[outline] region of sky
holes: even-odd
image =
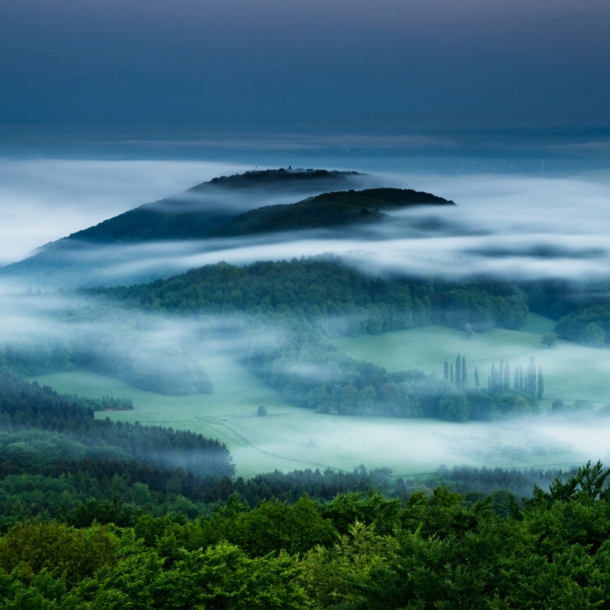
[[[610,126],[610,5],[607,0],[256,0],[81,0],[0,0],[0,125],[33,124],[179,126],[216,132],[393,133],[407,130],[601,128]]]

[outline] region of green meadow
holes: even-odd
[[[60,392],[95,397],[107,395],[130,398],[136,407],[135,411],[99,413],[100,417],[190,430],[221,440],[230,448],[240,475],[247,476],[262,472],[308,468],[352,470],[362,464],[369,468],[389,467],[395,474],[408,475],[434,471],[441,463],[450,467],[457,465],[519,467],[567,466],[588,459],[608,459],[607,427],[603,420],[577,426],[559,423],[544,418],[508,422],[455,424],[433,420],[386,419],[322,415],[286,404],[282,397],[228,356],[217,355],[204,362],[215,386],[211,394],[184,396],[166,396],[136,389],[115,379],[85,371],[75,371],[35,377],[39,383],[49,385]],[[336,346],[354,357],[371,361],[389,369],[416,368],[441,374],[443,361],[460,353],[467,357],[470,380],[476,362],[485,381],[491,363],[500,359],[525,365],[531,354],[543,366],[548,399],[561,396],[565,401],[583,397],[603,404],[610,367],[606,351],[580,347],[561,342],[551,350],[540,345],[540,335],[548,330],[552,322],[533,315],[524,332],[493,330],[466,341],[461,332],[442,327],[432,327],[372,336],[334,340]],[[267,406],[268,416],[259,417],[256,412],[260,404]]]
[[[530,356],[535,356],[537,365],[542,366],[545,385],[545,393],[542,406],[547,408],[554,399],[560,398],[566,402],[583,399],[600,406],[610,403],[610,350],[591,348],[560,340],[550,349],[541,344],[541,334],[553,331],[554,321],[535,314],[529,314],[527,322],[522,331],[495,329],[476,334],[468,340],[463,332],[441,326],[433,326],[374,335],[368,335],[332,340],[336,347],[356,359],[370,361],[389,370],[419,369],[430,374],[443,375],[443,361],[453,362],[458,353],[466,357],[469,384],[474,385],[473,370],[478,367],[481,386],[486,387],[492,363],[508,362],[512,374],[516,365],[527,366]]]

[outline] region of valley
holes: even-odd
[[[568,467],[607,452],[605,440],[610,424],[605,418],[575,422],[542,417],[488,422],[453,423],[427,419],[406,419],[325,415],[290,405],[276,392],[228,355],[201,358],[214,386],[212,393],[187,396],[166,396],[137,389],[109,377],[85,371],[76,371],[37,376],[38,383],[49,385],[58,392],[97,398],[108,395],[131,399],[136,407],[134,411],[97,413],[97,417],[193,431],[226,443],[234,458],[238,476],[249,476],[278,469],[284,471],[307,468],[351,471],[362,464],[371,469],[389,467],[397,477],[434,472],[440,463],[448,467],[467,465],[475,467],[531,468]],[[339,349],[359,360],[367,359],[390,370],[401,368],[419,368],[430,374],[442,375],[442,363],[459,352],[466,357],[470,367],[470,383],[475,360],[478,364],[484,383],[491,364],[502,359],[525,363],[532,353],[545,369],[547,394],[541,402],[542,411],[547,411],[553,398],[562,397],[566,402],[581,399],[591,400],[598,407],[604,405],[605,382],[610,366],[606,352],[562,342],[550,350],[540,344],[540,337],[552,327],[552,320],[530,313],[523,331],[492,329],[466,340],[462,331],[435,326],[331,340]],[[257,416],[257,409],[261,404],[267,408],[268,416]]]

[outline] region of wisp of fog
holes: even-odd
[[[21,274],[4,279],[1,286],[0,306],[3,318],[2,344],[25,354],[41,345],[55,356],[77,346],[89,358],[88,365],[125,383],[149,390],[156,374],[173,387],[174,427],[190,427],[193,421],[179,418],[181,401],[191,406],[194,393],[202,408],[196,424],[211,435],[221,430],[247,440],[231,448],[238,463],[254,453],[273,470],[276,458],[295,467],[337,465],[336,455],[345,470],[358,466],[379,467],[392,463],[397,471],[420,472],[451,465],[562,466],[606,456],[610,419],[557,420],[545,416],[462,425],[426,420],[384,420],[368,418],[329,418],[289,405],[278,398],[273,410],[283,432],[273,439],[264,432],[265,419],[255,417],[247,384],[243,391],[224,386],[218,362],[228,363],[248,379],[240,360],[254,338],[244,330],[253,326],[236,316],[168,319],[111,308],[89,312],[87,298],[53,293],[54,288],[125,284],[148,281],[221,260],[241,266],[259,260],[279,260],[327,254],[338,255],[370,274],[431,275],[458,278],[481,274],[513,279],[545,278],[586,279],[610,274],[610,213],[610,174],[599,172],[557,176],[515,175],[371,174],[359,181],[359,187],[381,185],[422,190],[456,201],[457,206],[423,207],[390,213],[381,223],[331,230],[280,232],[243,237],[112,245],[61,242],[48,265],[28,274],[27,260]],[[215,175],[234,173],[243,168],[228,165],[174,162],[36,161],[0,162],[0,175],[4,177],[0,200],[13,215],[4,221],[1,258],[8,262],[24,256],[27,250],[148,201],[163,199]],[[218,189],[202,198],[188,193],[181,200],[190,206],[218,206],[239,211],[276,203],[292,203],[317,192],[313,189],[297,188],[282,192],[272,189],[236,193]],[[286,362],[282,373],[332,384],[343,374],[337,369]],[[214,402],[224,391],[234,401],[235,413],[221,422],[214,414]],[[565,354],[559,350],[544,356],[549,377],[563,374]],[[270,324],[259,332],[259,340],[274,343],[283,331]],[[22,294],[25,288],[48,290],[48,294]],[[184,370],[190,371],[188,380],[178,379]],[[608,369],[605,357],[597,359]]]

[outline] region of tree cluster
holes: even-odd
[[[544,391],[544,380],[541,366],[536,369],[535,357],[530,357],[528,365],[526,369],[519,365],[515,368],[512,389],[525,395],[535,396],[539,400],[543,397]],[[491,396],[506,393],[511,389],[511,377],[509,363],[501,361],[498,367],[493,363],[488,381],[488,392]]]
[[[0,588],[4,608],[109,608],[190,609],[194,607],[240,609],[398,610],[405,608],[569,608],[604,607],[610,597],[610,492],[606,484],[609,472],[599,465],[587,464],[567,480],[555,479],[546,490],[535,485],[531,498],[520,503],[507,491],[501,496],[463,496],[444,487],[412,493],[407,500],[387,498],[377,492],[341,494],[323,505],[304,495],[291,505],[270,499],[252,508],[235,494],[210,514],[189,522],[182,517],[140,515],[132,526],[93,524],[82,529],[52,520],[16,522],[0,539]]]
[[[73,396],[60,395],[47,386],[41,387],[36,383],[25,382],[7,373],[0,372],[0,424],[3,430],[19,430],[33,428],[40,430],[59,433],[87,447],[87,454],[91,456],[123,457],[128,456],[153,465],[179,467],[198,476],[208,476],[221,477],[232,474],[234,470],[230,454],[223,444],[194,433],[155,426],[144,426],[95,418],[91,400],[83,400]]]
[[[525,294],[515,286],[489,281],[448,282],[410,278],[383,279],[370,277],[336,259],[313,257],[308,259],[274,262],[259,262],[243,267],[219,263],[192,270],[180,276],[143,285],[87,290],[87,294],[106,295],[123,302],[126,306],[157,311],[178,312],[207,311],[217,313],[241,312],[291,315],[315,325],[328,333],[354,335],[366,333],[373,334],[435,323],[461,329],[467,324],[477,330],[498,326],[517,329],[523,325],[528,311]]]

